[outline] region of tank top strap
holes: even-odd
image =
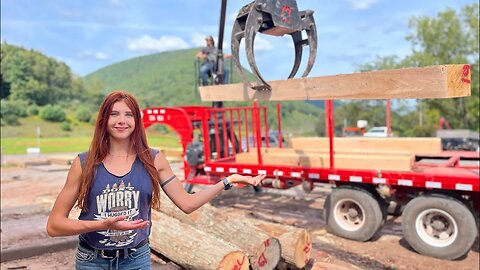
[[[149,151],[150,149],[150,153],[152,157],[152,159],[155,159],[156,156],[160,151],[157,149],[150,148]]]
[[[84,167],[87,159],[88,153],[88,151],[80,153],[79,152],[78,156],[80,159],[82,170]]]

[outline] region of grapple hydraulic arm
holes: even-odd
[[[261,76],[257,67],[254,55],[254,42],[257,32],[275,36],[282,36],[288,33],[292,37],[295,49],[295,62],[288,78],[293,78],[298,71],[302,57],[302,46],[309,46],[309,54],[308,63],[302,77],[306,77],[314,65],[317,48],[317,38],[316,27],[313,16],[313,10],[298,11],[296,0],[256,0],[241,8],[236,18],[232,32],[231,48],[233,61],[240,75],[242,80],[255,90],[271,90],[270,86]],[[257,81],[251,84],[244,73],[239,58],[239,49],[242,38],[245,38],[245,45],[247,57],[250,67]],[[304,29],[307,37],[305,40],[301,35]]]

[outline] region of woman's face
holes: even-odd
[[[124,101],[119,101],[114,103],[113,107],[108,119],[108,132],[110,136],[116,139],[128,139],[133,132],[135,128],[135,119],[133,113]]]

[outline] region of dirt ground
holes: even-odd
[[[249,188],[237,189],[222,193],[211,204],[240,217],[244,216],[272,221],[278,221],[307,229],[312,234],[313,242],[312,260],[321,269],[473,269],[479,269],[479,239],[467,255],[458,260],[449,261],[423,256],[413,251],[403,238],[399,217],[389,217],[384,228],[375,240],[363,243],[347,240],[327,233],[322,216],[323,203],[330,189],[328,185],[319,185],[309,194],[305,194],[300,187],[284,191],[268,189],[258,193]],[[66,178],[68,165],[46,165],[48,166],[14,167],[2,167],[1,174],[1,251],[20,245],[51,240],[45,233],[45,223],[50,209]],[[49,253],[34,257],[0,263],[1,269],[74,269],[75,249],[68,249],[60,252]],[[152,255],[152,269],[179,269],[171,264],[165,264]],[[172,163],[172,167],[179,177],[183,176],[180,163]]]

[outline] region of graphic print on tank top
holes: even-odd
[[[124,179],[121,179],[119,183],[115,182],[111,187],[109,183],[103,190],[101,194],[96,196],[96,201],[98,213],[94,215],[96,220],[102,220],[113,217],[122,216],[126,216],[126,220],[129,221],[136,220],[139,213],[139,205],[140,191],[135,189],[129,181],[125,187]],[[137,233],[136,230],[129,230],[125,231],[115,230],[108,230],[104,231],[96,231],[105,237],[98,242],[108,247],[122,247],[132,243]]]

